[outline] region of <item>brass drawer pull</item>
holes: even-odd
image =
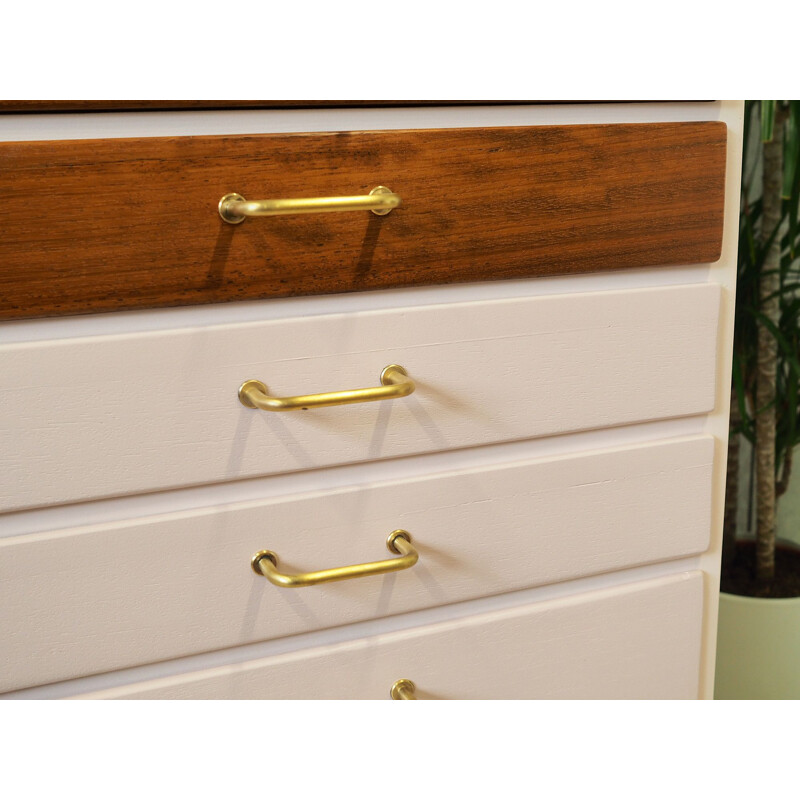
[[[380,216],[387,215],[392,209],[401,205],[401,198],[385,186],[376,186],[368,195],[264,200],[248,201],[238,193],[230,193],[223,196],[218,204],[219,214],[226,223],[235,224],[243,222],[246,217],[254,217],[351,211],[356,210],[369,210]]]
[[[274,397],[269,395],[266,385],[260,381],[253,379],[247,380],[240,386],[238,394],[240,402],[247,407],[271,411],[282,411],[341,405],[399,398],[410,395],[415,389],[415,384],[402,366],[392,364],[385,367],[380,376],[381,387],[376,387],[332,392],[300,396]]]
[[[287,588],[296,588],[347,579],[375,575],[407,569],[418,562],[418,553],[411,543],[411,536],[406,530],[395,530],[389,536],[386,544],[390,552],[399,554],[398,558],[292,575],[280,573],[277,568],[277,556],[274,552],[266,550],[256,553],[251,560],[252,569],[259,575],[266,577],[274,585]]]
[[[415,693],[416,689],[415,685],[411,680],[405,679],[400,679],[394,683],[390,691],[390,695],[393,700],[417,700]]]

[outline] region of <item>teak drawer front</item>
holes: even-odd
[[[4,199],[3,234],[0,238],[0,318],[17,318],[411,286],[716,261],[721,249],[727,128],[721,121],[672,123],[556,126],[93,140],[0,143],[0,182]],[[238,225],[223,223],[216,208],[223,195],[235,192],[249,200],[366,194],[380,184],[401,195],[403,205],[382,218],[367,211],[249,219]]]
[[[709,543],[713,438],[693,437],[638,446],[429,475],[411,479],[304,494],[0,540],[0,605],[3,617],[0,692],[425,608],[703,552]],[[394,529],[407,529],[419,554],[419,563],[403,571],[299,588],[277,587],[251,570],[252,555],[265,549],[277,553],[279,569],[292,574],[391,558],[384,541]]]
[[[714,405],[719,286],[707,284],[650,289],[554,295],[271,320],[261,322],[16,344],[0,347],[0,509],[11,510],[359,462],[708,412]],[[293,395],[377,385],[382,368],[392,363],[404,366],[418,387],[409,397],[360,404],[276,413],[243,407],[236,394],[243,380],[259,379],[276,395]]]
[[[699,691],[700,640],[703,600],[703,573],[691,572],[474,616],[463,619],[176,676],[83,695],[81,699],[389,699],[390,687],[400,678],[414,681],[417,699],[697,699]]]

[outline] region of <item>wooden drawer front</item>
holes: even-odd
[[[0,240],[0,318],[16,318],[409,286],[714,261],[720,257],[727,129],[722,122],[559,126],[32,142],[0,143],[0,171],[4,201],[4,233]],[[250,219],[237,226],[222,222],[217,207],[222,196],[235,191],[249,200],[365,194],[380,184],[401,195],[403,204],[383,218],[366,211]]]
[[[93,699],[389,699],[390,686],[401,677],[415,682],[417,699],[694,699],[698,698],[703,576],[698,571],[480,615],[464,619],[142,683],[82,696]]]
[[[4,618],[2,691],[435,606],[701,552],[709,546],[712,437],[693,437],[613,450],[446,473],[400,481],[295,496],[0,540],[0,603]],[[401,572],[296,589],[277,587],[252,572],[249,561],[258,550],[274,550],[282,571],[303,572],[389,558],[384,540],[396,528],[408,529],[421,556],[418,564]]]
[[[714,284],[393,309],[357,314],[284,319],[253,323],[0,346],[0,507],[7,510],[321,467],[707,412],[713,407],[719,287]],[[279,396],[375,385],[384,366],[401,363],[418,384],[410,397],[372,403],[278,413],[244,408],[236,390],[245,379],[258,378]]]

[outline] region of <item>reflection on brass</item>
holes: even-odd
[[[334,568],[314,572],[294,574],[285,574],[278,571],[276,554],[268,550],[259,551],[251,559],[251,567],[258,575],[262,575],[275,585],[286,588],[298,588],[322,583],[381,574],[407,569],[418,562],[418,553],[411,543],[411,536],[406,530],[394,530],[387,540],[387,548],[391,552],[400,554],[398,558]]]
[[[416,690],[415,684],[410,680],[406,679],[400,679],[393,684],[390,691],[390,695],[393,700],[416,700],[415,692]]]
[[[415,384],[402,366],[392,364],[385,367],[380,376],[381,386],[369,388],[331,392],[299,396],[281,397],[270,396],[264,383],[254,379],[247,380],[240,386],[238,394],[240,402],[247,407],[271,411],[282,411],[368,402],[404,397],[410,395],[415,390]]]
[[[296,214],[305,214],[368,210],[382,217],[401,204],[401,198],[385,186],[377,186],[366,195],[330,197],[280,199],[248,201],[238,193],[228,193],[221,198],[218,205],[219,214],[226,223],[239,224],[249,217],[274,216]]]

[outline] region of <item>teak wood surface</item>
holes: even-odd
[[[555,126],[16,142],[0,144],[0,178],[5,204],[0,242],[0,318],[11,319],[288,296],[333,293],[716,261],[721,253],[727,128],[723,122]],[[236,191],[249,200],[363,194],[381,183],[402,196],[403,205],[382,218],[367,211],[248,219],[238,226],[220,219],[216,205],[224,194]]]

